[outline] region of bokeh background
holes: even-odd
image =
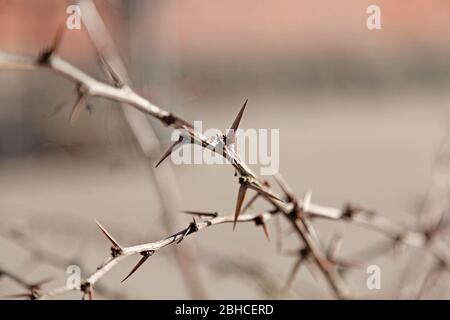
[[[245,99],[250,100],[242,122],[242,128],[280,128],[280,171],[300,197],[310,187],[313,191],[313,200],[321,204],[340,207],[348,201],[373,209],[392,220],[415,227],[431,182],[435,163],[449,130],[450,90],[450,2],[445,0],[377,1],[288,0],[282,1],[250,0],[207,1],[137,0],[128,1],[98,0],[96,4],[126,65],[136,90],[164,108],[190,120],[203,120],[204,127],[227,129]],[[70,261],[83,261],[82,275],[90,273],[107,257],[109,244],[96,227],[94,219],[101,221],[121,243],[129,245],[156,240],[169,233],[163,226],[162,210],[148,160],[142,156],[117,104],[100,99],[89,99],[90,107],[73,126],[69,124],[70,110],[76,98],[73,84],[47,71],[23,72],[1,70],[0,75],[0,208],[2,235],[0,242],[0,267],[19,273],[32,282],[49,276],[55,278],[46,288],[61,286],[67,277],[64,269],[48,265],[11,240],[10,230],[19,230],[38,246]],[[316,280],[303,268],[290,294],[279,295],[295,259],[276,252],[275,240],[268,242],[261,231],[252,225],[239,225],[233,233],[230,224],[207,229],[185,241],[196,246],[199,272],[209,298],[332,298],[325,282]],[[0,46],[2,50],[36,54],[51,43],[58,26],[66,17],[66,2],[57,0],[0,0]],[[123,285],[119,282],[136,261],[131,257],[106,276],[102,283],[121,298],[190,298],[172,250],[170,246],[160,251]],[[233,213],[238,188],[231,166],[173,166],[184,209]],[[376,292],[367,290],[365,269],[352,271],[350,283],[361,296],[369,298],[395,298],[403,275],[408,271],[413,289],[427,267],[427,256],[410,249],[415,257],[389,254],[372,262],[382,268],[382,289]],[[67,31],[58,54],[99,79],[104,79],[95,52],[83,26],[81,30]],[[324,243],[337,233],[344,235],[343,255],[351,256],[383,238],[370,231],[335,222],[317,222],[316,226]],[[369,31],[366,26],[366,8],[372,4],[380,5],[382,29]],[[445,274],[425,297],[450,298],[450,277]],[[149,118],[164,146],[170,142],[170,130]],[[282,248],[286,250],[300,247],[286,225],[282,225],[285,234]],[[22,291],[12,281],[0,279],[0,294],[5,295]],[[185,226],[191,218],[180,213],[175,218],[172,232]],[[64,297],[79,298],[79,293]]]

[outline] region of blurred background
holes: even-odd
[[[445,0],[375,1],[356,0],[214,1],[133,0],[129,1],[97,0],[96,5],[124,61],[136,91],[162,107],[191,121],[202,120],[205,128],[228,128],[245,99],[249,101],[241,126],[245,128],[280,128],[280,172],[300,197],[310,187],[313,191],[313,202],[339,207],[350,201],[375,210],[387,218],[414,228],[432,180],[436,160],[448,136],[450,103],[450,2]],[[0,214],[1,218],[0,267],[20,274],[32,282],[51,276],[55,279],[45,288],[60,286],[66,282],[65,261],[83,265],[82,274],[87,276],[107,257],[109,244],[93,222],[98,218],[124,246],[157,240],[187,225],[192,217],[172,212],[171,224],[166,223],[151,162],[142,155],[117,103],[95,98],[89,99],[89,107],[75,124],[69,125],[70,111],[76,99],[75,85],[47,70],[25,72],[0,70]],[[290,294],[279,295],[295,259],[277,252],[274,237],[268,242],[259,228],[250,225],[239,225],[233,233],[231,225],[216,226],[191,237],[178,246],[195,246],[198,274],[204,287],[205,296],[218,299],[291,298],[332,298],[327,285],[302,269]],[[13,52],[37,54],[51,43],[58,27],[66,18],[67,2],[54,0],[0,0],[0,49]],[[142,298],[191,298],[172,246],[159,252],[123,285],[119,283],[136,262],[134,257],[123,262],[101,281],[109,294],[98,297]],[[230,166],[185,165],[172,167],[182,209],[233,213],[238,187]],[[351,272],[350,283],[363,298],[395,298],[405,270],[411,270],[411,279],[423,277],[430,257],[410,248],[408,256],[389,254],[372,262],[382,269],[382,289],[374,292],[367,289],[365,268]],[[89,37],[83,25],[81,30],[66,31],[58,54],[83,70],[99,79],[105,79]],[[325,244],[335,233],[344,235],[343,255],[353,256],[363,248],[384,239],[374,232],[337,222],[316,222],[319,233]],[[16,242],[14,230],[24,233],[31,244],[57,255],[61,263],[50,265]],[[450,299],[450,278],[446,273],[425,297]],[[381,8],[381,30],[368,30],[366,8],[374,3]],[[170,130],[152,119],[148,119],[165,148],[170,142]],[[283,223],[283,250],[297,249],[299,244]],[[0,295],[20,292],[20,288],[7,279],[0,281]],[[79,298],[80,294],[73,293],[64,298]],[[276,229],[271,222],[270,231],[275,234]],[[257,204],[255,210],[265,207]]]

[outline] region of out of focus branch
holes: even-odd
[[[117,51],[113,40],[108,32],[96,7],[93,1],[89,0],[78,1],[83,13],[83,22],[100,58],[103,68],[107,76],[109,76],[112,84],[117,86],[130,85],[131,81],[124,64]],[[162,218],[165,223],[167,232],[170,232],[176,223],[177,219],[177,214],[181,208],[181,198],[178,186],[175,181],[173,171],[170,165],[161,168],[159,173],[155,172],[153,165],[149,162],[149,169],[157,188],[157,195],[162,206]],[[152,160],[156,153],[161,152],[161,145],[152,127],[145,114],[122,103],[122,109],[126,120],[144,156]],[[184,246],[182,251],[176,246],[174,252],[187,287],[192,298],[206,298],[206,290],[199,273],[198,260],[196,256],[196,251],[194,245],[189,244]]]

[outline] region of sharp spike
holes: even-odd
[[[261,194],[257,193],[256,194],[252,196],[252,197],[244,206],[241,211],[241,213],[244,213],[245,212],[250,208],[260,195]]]
[[[192,222],[186,229],[184,233],[181,238],[177,241],[177,244],[181,243],[185,238],[191,231],[192,226],[193,228]],[[196,223],[194,219],[195,224],[196,226]]]
[[[107,60],[103,55],[99,53],[100,55],[100,61],[101,61],[104,72],[109,76],[115,86],[119,87],[123,87],[125,84],[125,83],[119,74],[115,71]]]
[[[266,222],[264,220],[264,214],[262,214],[257,216],[256,216],[254,220],[256,225],[262,227],[266,237],[270,242],[270,238],[268,228]]]
[[[270,238],[268,229],[267,224],[263,221],[262,220],[261,225],[265,234],[266,238],[270,241]]]
[[[188,211],[180,211],[183,213],[193,215],[200,216],[200,217],[204,216],[211,217],[216,217],[218,216],[218,212],[206,212],[194,211],[190,211],[186,210]]]
[[[228,131],[226,137],[226,145],[230,145],[234,143],[235,143],[236,130],[238,129],[239,125],[246,107],[248,100],[247,98],[245,102],[246,103],[244,103],[234,121],[231,127]]]
[[[156,169],[168,156],[170,156],[175,150],[175,149],[179,147],[182,143],[182,137],[180,137],[180,139],[172,144],[169,148],[164,154],[155,166]]]
[[[340,260],[336,261],[331,261],[342,268],[347,269],[352,269],[361,268],[361,264],[355,263],[357,262],[347,261],[343,261]]]
[[[56,34],[51,47],[52,52],[56,52],[58,49],[61,43],[64,33],[64,32],[66,29],[66,27],[64,23],[61,23],[57,30]]]
[[[79,95],[75,104],[72,109],[70,116],[70,124],[72,124],[73,125],[78,119],[80,115],[82,110],[85,108],[86,104],[87,97],[83,94],[79,94]]]
[[[114,239],[106,229],[96,220],[96,223],[105,236],[106,236],[116,249],[121,249],[121,247],[118,242]]]
[[[129,278],[132,274],[136,272],[139,267],[152,255],[150,253],[146,252],[147,253],[142,253],[143,256],[133,268],[130,272],[121,282],[122,283]]]
[[[63,34],[65,30],[65,23],[62,23],[58,28],[52,43],[50,47],[45,48],[40,54],[38,58],[38,62],[41,64],[48,64],[50,59],[52,56],[57,50],[58,49],[62,39]]]
[[[335,234],[331,239],[327,254],[329,260],[331,261],[335,261],[338,253],[342,246],[342,236],[339,234]]]
[[[267,191],[262,189],[261,187],[253,182],[249,185],[249,189],[250,188],[255,191],[263,195],[264,196],[272,198],[281,202],[285,202],[277,196],[272,193],[271,191],[267,190]]]
[[[275,218],[276,237],[276,250],[277,254],[280,254],[282,250],[283,244],[283,234],[279,215],[278,214]]]
[[[440,277],[442,276],[444,270],[445,270],[441,265],[437,264],[428,271],[419,289],[416,297],[417,299],[421,299],[427,289],[432,288]]]
[[[238,192],[238,196],[236,206],[234,219],[233,230],[234,230],[236,226],[237,220],[239,216],[241,209],[245,196],[246,192],[248,188],[248,184],[242,183],[244,184],[241,184]]]
[[[94,296],[94,291],[92,287],[93,286],[90,286],[87,293],[89,300],[93,300]]]
[[[293,192],[281,175],[282,174],[277,173],[277,174],[273,176],[275,180],[282,190],[286,196],[289,202],[291,202],[295,200],[295,196]]]
[[[301,255],[295,263],[287,279],[284,291],[287,292],[291,289],[289,288],[291,288],[296,276],[300,269],[304,259],[303,255],[302,257]]]
[[[305,260],[305,264],[312,276],[316,281],[320,281],[321,277],[321,273],[317,265],[308,260]]]

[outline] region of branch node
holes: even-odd
[[[353,204],[347,203],[344,207],[342,211],[342,218],[345,220],[351,220],[354,216],[359,210],[359,209],[352,205]]]

